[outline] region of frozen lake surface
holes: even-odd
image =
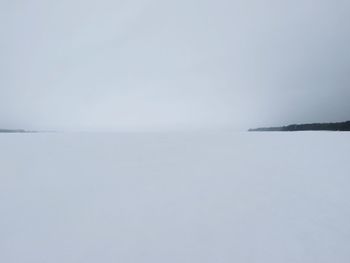
[[[299,262],[316,263],[328,262],[350,263],[350,133],[322,132],[292,133],[142,133],[126,134],[111,133],[43,134],[0,134],[0,263],[107,263],[111,262],[130,263],[230,263],[236,262],[271,263]]]

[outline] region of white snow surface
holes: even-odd
[[[198,133],[79,133],[25,134],[0,134],[0,262],[7,263],[101,263],[117,262],[124,263],[199,263],[266,262],[349,263],[350,257],[350,133],[324,132],[274,133],[254,133],[204,132]]]

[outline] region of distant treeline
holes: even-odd
[[[27,132],[27,131],[20,129],[0,129],[0,133],[22,133]]]
[[[327,123],[322,123],[302,124],[295,124],[286,126],[278,127],[271,127],[263,128],[249,129],[249,131],[350,131],[350,121],[345,121],[347,122]]]

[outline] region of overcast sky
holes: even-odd
[[[9,128],[83,130],[125,130],[221,128],[244,129],[251,127],[299,122],[328,121],[338,121],[350,119],[350,0],[344,0],[178,0],[174,1],[156,0],[50,0],[0,0],[0,127]]]

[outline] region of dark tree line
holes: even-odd
[[[14,130],[12,129],[13,130],[9,129],[0,129],[0,133],[23,133],[27,131],[19,129]]]
[[[322,123],[302,124],[295,124],[286,126],[278,127],[271,127],[263,128],[249,129],[249,131],[350,131],[350,121],[345,121],[347,122],[327,123]]]

